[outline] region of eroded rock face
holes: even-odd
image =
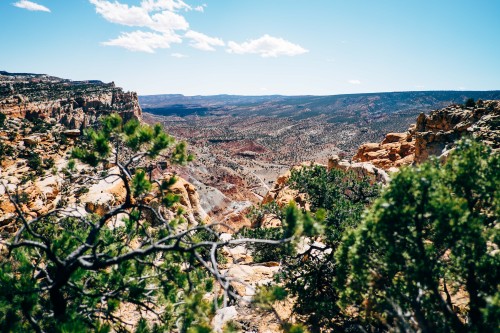
[[[90,214],[103,215],[113,208],[125,201],[126,191],[122,179],[115,177],[97,180],[97,171],[77,162],[76,169],[68,173],[66,170],[70,153],[83,128],[94,124],[100,116],[114,112],[121,114],[125,121],[134,118],[141,120],[141,112],[136,93],[126,93],[120,88],[115,87],[114,83],[106,84],[99,81],[74,82],[44,75],[28,74],[12,74],[4,75],[0,74],[0,112],[6,115],[5,125],[0,130],[0,143],[6,147],[8,152],[0,160],[0,230],[16,231],[16,212],[15,207],[8,198],[8,194],[20,193],[19,206],[28,217],[38,217],[60,206],[68,207],[75,216]],[[177,181],[171,190],[180,197],[180,202],[169,211],[163,211],[165,219],[173,218],[178,207],[183,209],[188,224],[209,223],[210,219],[201,205],[198,193],[195,186],[179,176]],[[155,173],[154,179],[159,180],[173,176],[167,172],[160,170]],[[111,164],[104,170],[109,174],[115,174],[119,171]],[[39,165],[40,169],[36,174],[33,165]],[[152,200],[158,193],[153,191],[150,195]]]
[[[42,75],[22,75],[10,74],[8,75],[0,75],[0,112],[14,118],[28,118],[53,119],[69,129],[82,129],[93,123],[103,114],[108,114],[114,112],[118,113],[126,120],[134,118],[138,119],[142,113],[138,100],[137,94],[133,92],[124,92],[121,88],[115,87],[114,83],[105,84],[99,81],[73,81]]]
[[[474,107],[467,108],[459,105],[452,105],[446,108],[433,111],[428,115],[420,114],[416,123],[410,127],[406,133],[389,133],[381,143],[371,143],[363,144],[353,158],[353,162],[369,162],[376,166],[387,170],[391,168],[423,162],[431,156],[441,156],[451,149],[455,141],[464,136],[468,135],[489,145],[497,152],[500,148],[500,101],[478,101]]]
[[[170,189],[171,192],[179,197],[179,203],[170,210],[160,210],[164,218],[168,220],[176,217],[177,208],[182,208],[185,213],[184,216],[189,224],[192,226],[200,223],[207,224],[211,222],[210,218],[201,205],[199,195],[193,184],[180,177],[176,176],[177,180],[174,185]],[[151,192],[145,199],[146,203],[156,208],[160,206],[158,195],[159,192],[158,185],[155,183]],[[160,181],[163,179],[169,179],[174,175],[170,173],[163,173],[156,179]]]
[[[353,162],[345,160],[341,160],[336,154],[329,159],[328,166],[328,170],[335,169],[346,171],[351,171],[355,173],[359,178],[368,178],[373,183],[379,183],[386,184],[390,179],[388,173],[384,170],[375,166],[369,162]]]
[[[292,169],[279,176],[276,181],[273,187],[263,198],[262,203],[265,204],[275,201],[280,207],[286,206],[289,202],[293,201],[300,207],[309,210],[309,205],[306,200],[306,194],[300,193],[296,190],[292,189],[288,186],[288,182],[291,176],[291,170],[296,170],[300,169],[304,167],[311,166],[311,163],[303,163],[302,165],[293,167]],[[312,164],[315,165],[320,165],[318,164]]]

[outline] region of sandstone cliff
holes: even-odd
[[[44,75],[30,74],[10,74],[3,72],[0,76],[0,112],[13,118],[28,118],[53,119],[71,129],[82,129],[95,121],[100,115],[114,112],[118,113],[126,120],[140,117],[142,113],[136,92],[124,92],[121,88],[115,87],[114,83],[105,84],[99,81],[71,81]]]
[[[357,162],[370,162],[376,166],[386,169],[423,162],[431,156],[440,156],[450,150],[456,140],[466,135],[481,141],[490,146],[497,152],[500,148],[500,101],[478,101],[474,107],[465,107],[461,105],[452,105],[443,109],[433,111],[428,115],[422,114],[417,118],[417,122],[404,133],[389,133],[381,143],[369,143],[361,145],[353,160]]]

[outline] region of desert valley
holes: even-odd
[[[14,0],[0,2],[0,329],[4,333],[500,333],[500,26],[500,0],[439,0],[402,1],[284,0]]]
[[[500,91],[394,93],[316,97],[311,96],[295,97],[276,96],[258,97],[227,96],[191,97],[165,95],[138,97],[136,93],[126,93],[112,83],[106,84],[99,81],[73,81],[40,74],[16,74],[0,72],[0,110],[3,117],[1,140],[0,230],[3,243],[19,231],[20,218],[37,222],[55,213],[80,218],[87,216],[105,216],[127,202],[128,191],[124,182],[109,175],[118,172],[116,163],[90,168],[73,160],[75,147],[86,142],[85,135],[99,128],[99,120],[116,113],[123,121],[132,120],[145,125],[158,123],[178,141],[186,140],[194,160],[186,166],[171,164],[160,156],[148,162],[135,164],[147,171],[151,180],[161,181],[176,174],[177,180],[169,190],[178,198],[170,210],[158,212],[167,219],[175,219],[175,209],[181,209],[188,226],[214,225],[222,242],[217,246],[225,258],[218,266],[224,274],[220,282],[230,284],[235,292],[236,304],[224,305],[210,321],[217,332],[229,323],[249,332],[268,332],[282,329],[282,320],[298,321],[292,301],[273,305],[275,314],[266,308],[255,308],[250,301],[259,285],[273,281],[273,276],[283,269],[278,262],[261,260],[255,247],[231,244],[232,237],[239,244],[237,231],[275,227],[281,224],[280,212],[263,209],[264,217],[255,219],[255,211],[273,203],[285,208],[291,200],[310,210],[309,197],[292,187],[290,170],[297,170],[308,165],[322,165],[326,168],[354,174],[387,186],[393,174],[400,168],[421,163],[434,156],[444,161],[454,149],[455,142],[463,137],[473,138],[487,145],[497,154],[500,147]],[[122,329],[137,326],[138,315],[125,301],[116,314],[122,317]],[[464,310],[467,304],[460,292],[452,296],[453,305]],[[305,254],[323,241],[319,239],[299,245]]]

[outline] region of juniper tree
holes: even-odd
[[[348,315],[337,304],[340,293],[334,283],[338,268],[338,263],[334,255],[335,250],[340,246],[344,232],[348,229],[357,226],[361,221],[363,211],[379,193],[379,187],[365,178],[361,178],[352,172],[333,169],[328,171],[325,167],[316,165],[292,171],[288,184],[293,189],[305,194],[310,207],[310,212],[302,211],[294,213],[302,216],[304,232],[311,237],[306,248],[287,249],[288,245],[272,251],[267,245],[256,244],[252,247],[258,258],[267,259],[271,258],[282,263],[282,269],[277,277],[277,281],[294,300],[293,312],[313,332],[327,332],[333,330],[345,330],[358,324],[357,318]],[[254,211],[251,216],[260,221],[263,215],[271,213],[286,222],[286,216],[293,221],[295,219],[276,209],[276,204],[261,207],[261,213]],[[249,234],[272,239],[279,239],[284,231],[280,228],[261,229],[250,232],[245,231],[244,235]]]
[[[321,166],[314,166],[292,172],[289,182],[291,188],[306,194],[312,213],[320,216],[316,217],[322,220],[322,233],[318,239],[318,243],[310,245],[307,250],[299,253],[294,257],[287,258],[281,276],[282,281],[287,289],[297,300],[294,306],[294,311],[302,317],[312,332],[336,330],[346,330],[357,325],[357,318],[343,312],[336,302],[339,298],[340,291],[334,284],[339,264],[334,256],[334,252],[341,244],[344,232],[350,228],[357,226],[362,220],[362,214],[365,209],[378,194],[380,188],[375,184],[371,184],[368,178],[360,178],[354,173],[335,169],[329,170]]]
[[[131,329],[130,321],[135,321],[138,332],[155,331],[201,332],[209,331],[208,323],[218,301],[213,289],[215,284],[220,285],[227,296],[231,279],[218,270],[217,249],[231,243],[244,243],[253,240],[243,239],[220,241],[215,230],[216,225],[188,225],[183,216],[184,211],[175,207],[179,199],[171,190],[177,179],[150,180],[144,168],[150,159],[159,158],[170,163],[185,164],[193,158],[186,152],[186,144],[175,140],[164,132],[159,124],[152,127],[133,120],[123,125],[120,116],[112,115],[102,119],[100,127],[86,131],[84,140],[72,153],[72,157],[94,168],[101,167],[108,171],[88,176],[93,180],[121,181],[125,190],[124,201],[101,215],[83,215],[66,207],[60,207],[36,218],[27,216],[10,193],[10,198],[18,215],[19,229],[7,244],[9,253],[0,257],[0,332],[23,332],[29,330],[40,332],[88,332],[127,331]],[[289,238],[276,241],[260,241],[275,244],[292,239],[294,231],[290,229]],[[166,218],[163,213],[166,209],[175,210],[174,218]],[[125,318],[122,312],[135,312],[135,320]],[[68,174],[75,171],[75,161],[70,161]]]
[[[500,156],[484,146],[470,141],[461,141],[444,166],[436,160],[414,167],[405,168],[395,175],[390,184],[359,227],[347,234],[336,256],[345,270],[338,272],[337,287],[342,290],[342,305],[365,313],[366,318],[384,321],[390,328],[404,332],[499,332],[500,259],[498,249],[500,245],[499,219],[500,213]],[[460,308],[456,301],[460,295],[464,304]]]

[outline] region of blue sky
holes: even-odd
[[[8,0],[0,0],[0,71],[45,73],[72,79],[100,79],[143,94],[180,93],[188,95],[209,94],[240,94],[249,95],[282,94],[292,95],[305,94],[323,95],[366,92],[422,90],[500,90],[500,0],[230,0]]]

